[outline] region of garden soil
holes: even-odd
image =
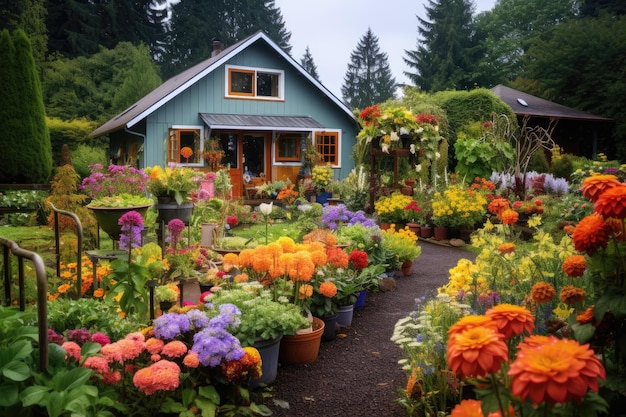
[[[399,388],[406,385],[406,376],[398,362],[401,357],[401,349],[390,341],[396,322],[415,310],[416,299],[434,295],[437,288],[447,282],[450,270],[462,258],[474,260],[476,255],[463,249],[419,241],[422,251],[419,258],[414,262],[411,275],[406,277],[397,272],[395,278],[396,288],[386,292],[368,293],[365,306],[362,310],[354,312],[351,328],[341,328],[335,339],[321,343],[318,359],[313,363],[305,365],[279,365],[277,379],[269,389],[270,395],[263,400],[276,417],[360,417],[407,416],[403,406],[396,402]]]

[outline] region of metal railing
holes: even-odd
[[[53,211],[54,215],[55,245],[56,269],[57,277],[60,277],[61,264],[60,245],[59,215],[64,215],[73,219],[76,228],[77,242],[77,265],[76,298],[80,298],[82,293],[82,260],[83,238],[83,229],[82,224],[78,216],[74,213],[56,208],[52,203],[48,203]],[[94,275],[94,281],[96,278],[95,273]]]
[[[6,303],[7,306],[11,304],[12,266],[11,254],[17,256],[18,260],[18,271],[19,307],[20,311],[25,311],[25,291],[24,268],[24,259],[30,260],[33,264],[36,275],[38,328],[39,338],[39,353],[40,367],[43,372],[47,371],[48,363],[48,335],[47,331],[48,327],[47,314],[47,277],[44,263],[41,257],[35,253],[21,248],[18,244],[11,240],[0,237],[0,244],[4,247],[3,252],[3,272]]]

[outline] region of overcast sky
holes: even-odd
[[[390,67],[397,83],[410,83],[402,72],[410,70],[403,62],[404,50],[415,50],[417,46],[417,16],[426,19],[425,7],[426,0],[275,0],[275,5],[280,9],[285,22],[286,29],[291,32],[292,57],[300,62],[308,45],[316,67],[321,83],[341,100],[341,88],[351,54],[369,27],[378,39],[381,52],[387,53]],[[474,0],[475,13],[492,9],[496,0]]]

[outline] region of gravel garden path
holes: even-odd
[[[271,389],[271,396],[266,399],[265,403],[277,417],[319,417],[348,416],[361,417],[406,416],[404,408],[394,400],[398,399],[397,389],[406,383],[405,374],[397,363],[401,356],[401,351],[390,339],[396,322],[415,309],[415,299],[434,294],[436,289],[447,282],[449,269],[455,266],[460,258],[474,259],[476,255],[462,249],[425,242],[417,242],[423,248],[420,257],[414,262],[411,275],[406,277],[399,274],[395,277],[396,289],[391,291],[368,294],[364,310],[355,311],[351,327],[342,329],[334,340],[322,342],[317,360],[311,364],[279,366],[278,375]]]

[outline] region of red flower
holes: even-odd
[[[230,215],[226,217],[227,224],[233,226],[238,224],[238,219],[236,215]]]
[[[366,252],[354,249],[349,256],[349,262],[351,262],[355,269],[360,270],[366,268],[368,265],[368,256]]]

